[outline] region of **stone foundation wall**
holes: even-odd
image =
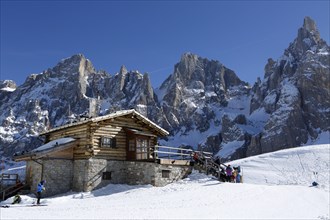
[[[117,184],[141,185],[150,184],[156,186],[164,186],[170,183],[186,177],[191,172],[192,168],[189,166],[163,165],[151,162],[129,161],[117,161],[93,158],[88,160],[80,160],[74,162],[74,171],[73,190],[78,191],[89,191],[103,187],[110,183]],[[107,175],[111,175],[111,179],[103,179]]]
[[[73,164],[72,160],[61,160],[58,159],[54,160],[44,160],[40,161],[41,164],[37,163],[33,161],[27,161],[27,180],[31,187],[31,192],[36,194],[38,183],[42,180],[46,180],[45,186],[46,190],[42,194],[43,197],[46,197],[66,192],[71,190],[72,187]]]
[[[46,190],[43,192],[44,196],[50,196],[70,191],[72,189],[73,171],[73,161],[71,160],[57,159],[51,159],[49,160],[44,160],[43,162],[44,166],[43,177],[42,179],[46,180],[46,182],[45,186]]]
[[[32,193],[36,193],[37,188],[37,184],[41,181],[42,176],[42,168],[41,164],[39,164],[33,161],[27,161],[26,168],[26,179],[27,183],[31,186],[31,191]]]
[[[84,191],[91,191],[96,188],[99,188],[108,184],[109,182],[110,181],[106,181],[102,182],[102,176],[104,171],[105,173],[107,165],[107,160],[103,159],[97,159],[91,158],[93,159],[89,159],[86,165],[86,172],[87,170],[85,177],[88,179],[85,179],[85,184]]]
[[[87,182],[86,172],[88,165],[88,160],[74,160],[73,165],[73,181],[72,190],[75,191],[86,191],[85,188],[85,187],[87,184],[86,180]]]
[[[133,161],[118,161],[92,158],[87,160],[60,160],[62,159],[45,160],[41,161],[43,165],[43,175],[42,173],[42,165],[32,161],[27,162],[27,170],[31,169],[31,191],[36,194],[37,184],[42,180],[46,180],[45,188],[46,188],[42,196],[45,197],[67,192],[71,190],[76,191],[91,191],[105,186],[110,183],[117,184],[142,185],[150,184],[156,186],[164,186],[170,183],[186,177],[190,172],[191,174],[192,167],[188,166],[172,165],[164,165],[151,162]]]
[[[167,165],[163,165],[157,164],[156,168],[155,177],[155,184],[152,185],[157,186],[164,186],[168,184],[179,180],[187,177],[192,171],[192,166],[183,166]],[[168,170],[169,172],[169,177],[163,177],[163,171],[165,171]]]

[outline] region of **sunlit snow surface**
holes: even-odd
[[[330,144],[309,146],[289,149],[229,162],[233,165],[241,165],[243,174],[244,184],[226,183],[221,183],[210,176],[194,172],[186,179],[168,185],[164,187],[155,187],[148,185],[131,186],[123,184],[111,184],[101,189],[91,192],[72,192],[48,198],[42,199],[42,203],[49,206],[35,207],[23,207],[35,200],[33,195],[24,195],[22,204],[0,209],[0,219],[329,219],[329,210],[330,204],[329,200]],[[312,181],[318,181],[319,187],[311,187]],[[13,199],[9,197],[2,205],[10,203]],[[317,175],[312,174],[317,171]]]

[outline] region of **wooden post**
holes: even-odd
[[[205,157],[205,163],[206,175],[208,175],[208,160],[205,156],[204,159]],[[204,154],[203,153],[203,155],[204,155]]]
[[[5,168],[4,160],[1,160],[1,173],[3,173],[3,171]]]
[[[3,182],[2,184],[3,180],[2,173],[1,174],[1,180],[0,189],[0,193],[1,191],[3,196],[4,195],[3,188]],[[3,198],[2,201],[4,200]]]
[[[155,148],[153,153],[154,155],[154,160],[158,159],[156,151],[158,151],[158,145],[155,145]]]

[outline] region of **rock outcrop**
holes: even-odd
[[[247,151],[247,156],[251,155],[273,151],[286,148],[300,146],[305,143],[310,139],[316,139],[321,132],[330,130],[329,118],[330,114],[330,75],[329,71],[330,63],[329,47],[325,41],[321,39],[315,23],[311,18],[305,17],[303,27],[298,30],[298,36],[289,46],[285,51],[283,56],[276,61],[269,59],[265,67],[265,76],[263,82],[258,81],[253,88],[254,93],[252,97],[250,113],[263,110],[269,117],[264,126],[263,130],[254,136],[252,142]]]

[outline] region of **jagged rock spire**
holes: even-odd
[[[251,115],[258,110],[263,109],[270,116],[263,128],[261,136],[256,136],[251,139],[252,144],[248,146],[247,155],[254,154],[255,150],[259,148],[259,153],[264,153],[285,148],[288,146],[299,146],[306,143],[308,139],[312,140],[317,138],[320,132],[329,130],[329,126],[326,122],[327,112],[320,109],[329,109],[330,103],[330,99],[328,90],[329,86],[329,47],[326,42],[322,39],[315,23],[309,16],[304,18],[303,26],[299,28],[297,38],[290,45],[283,55],[276,62],[270,58],[265,68],[265,75],[264,82],[253,88],[254,93],[250,103]]]
[[[298,35],[299,38],[299,35],[303,35],[301,37],[302,39],[307,38],[313,38],[313,39],[317,44],[320,40],[320,34],[317,28],[316,24],[313,19],[307,16],[304,19],[303,27],[299,30]]]
[[[126,74],[128,72],[126,67],[123,65],[122,65],[120,69],[119,74],[122,75]]]
[[[310,32],[313,32],[317,31],[316,23],[315,23],[313,19],[312,19],[308,16],[307,15],[304,19],[304,21],[303,28]]]
[[[326,46],[326,42],[325,41],[321,39],[320,34],[314,21],[314,20],[307,16],[304,19],[303,25],[298,31],[298,35],[294,42],[290,44],[290,45],[286,52],[285,51],[285,55],[289,56],[289,54],[292,54],[296,59],[300,59],[306,51],[311,50],[315,52],[317,50]]]

